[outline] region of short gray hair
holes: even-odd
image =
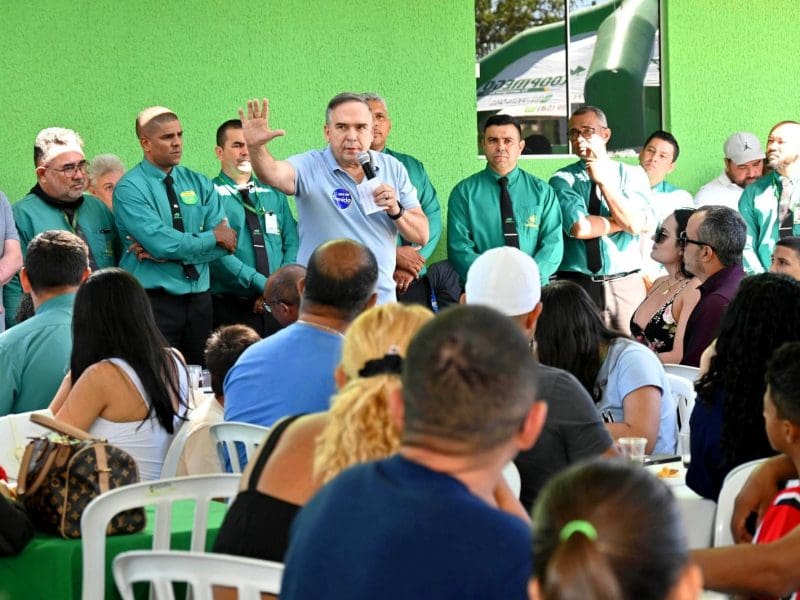
[[[373,101],[382,103],[384,107],[388,110],[388,106],[386,100],[381,96],[375,93],[371,92],[366,92],[361,94],[364,100],[368,103]]]
[[[108,173],[115,172],[125,172],[125,168],[120,158],[113,154],[102,154],[93,158],[89,166],[89,172],[90,183],[94,184],[98,178]]]
[[[328,103],[326,111],[326,122],[329,126],[331,123],[331,115],[333,110],[342,104],[350,102],[355,102],[360,103],[366,106],[369,111],[369,106],[367,101],[362,94],[351,92],[343,92],[333,97]]]
[[[573,117],[591,113],[595,114],[602,123],[604,127],[608,127],[608,123],[606,115],[603,110],[597,107],[590,105],[584,105],[576,109],[571,118]]]
[[[703,214],[704,219],[698,230],[698,236],[700,240],[712,246],[722,264],[726,267],[742,263],[742,255],[746,240],[747,228],[746,224],[739,212],[725,206],[711,205],[698,208],[695,214]]]

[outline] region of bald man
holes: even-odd
[[[204,364],[204,347],[212,326],[212,304],[209,289],[209,261],[230,256],[237,246],[236,233],[228,226],[221,203],[213,184],[207,177],[179,165],[182,155],[182,128],[177,115],[165,107],[150,107],[139,113],[136,122],[136,134],[145,157],[118,182],[113,195],[114,214],[121,238],[131,244],[119,265],[134,275],[147,291],[158,327],[171,346],[178,348],[190,364]]]
[[[375,304],[377,297],[378,266],[375,256],[368,248],[353,240],[339,239],[323,243],[310,255],[305,276],[298,284],[301,295],[299,319],[275,334],[249,347],[230,370],[224,381],[225,420],[251,423],[268,427],[284,416],[328,410],[331,396],[335,393],[334,370],[340,359],[344,333],[352,321],[365,309]]]
[[[793,121],[781,121],[770,130],[767,142],[767,163],[774,171],[764,176],[745,188],[739,200],[739,210],[747,225],[747,241],[744,252],[744,266],[748,273],[759,273],[769,270],[773,251],[777,240],[784,237],[800,235],[800,159],[800,123]]]

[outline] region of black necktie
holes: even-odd
[[[250,198],[249,193],[249,189],[247,187],[238,189],[244,204],[246,223],[251,235],[256,261],[256,269],[260,274],[269,277],[269,263],[265,245],[264,233],[261,228],[257,213],[255,211],[255,207]]]
[[[587,259],[587,267],[592,273],[596,273],[602,269],[602,261],[600,249],[600,238],[585,239],[585,244]],[[589,215],[600,215],[601,203],[597,188],[596,183],[592,182],[589,196],[588,209]]]
[[[170,208],[173,224],[173,228],[178,231],[184,232],[183,221],[179,202],[173,184],[173,180],[171,175],[167,175],[164,180],[168,199],[170,204]],[[181,263],[182,268],[187,279],[194,281],[199,280],[199,274],[195,266],[191,264],[185,264]]]
[[[500,211],[505,245],[519,248],[519,242],[511,200],[508,188],[508,178],[504,176],[498,179],[498,183],[500,187]]]

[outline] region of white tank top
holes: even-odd
[[[137,464],[141,481],[156,480],[160,478],[163,461],[173,437],[159,424],[158,417],[154,414],[144,421],[114,422],[98,416],[89,429],[89,433],[94,437],[107,440],[111,444],[124,450],[133,457]],[[149,410],[150,403],[139,376],[125,359],[111,358],[104,361],[112,363],[124,371],[136,388]],[[175,362],[178,367],[180,396],[183,403],[179,409],[181,416],[185,415],[188,392],[188,383],[185,370],[178,359],[174,357]],[[176,432],[181,419],[175,416],[174,423]]]

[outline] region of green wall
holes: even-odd
[[[85,138],[87,156],[114,151],[130,166],[141,158],[132,127],[136,113],[150,104],[168,105],[181,115],[186,137],[184,164],[213,176],[217,170],[213,137],[217,124],[232,117],[247,96],[269,96],[274,124],[288,133],[270,146],[279,158],[323,144],[324,105],[333,94],[346,90],[376,91],[388,98],[394,123],[391,146],[423,159],[444,204],[455,182],[484,166],[474,153],[475,89],[473,1],[467,0],[387,0],[379,3],[360,0],[267,0],[258,4],[218,0],[199,2],[140,0],[136,2],[39,0],[4,11],[0,35],[0,133],[0,188],[15,202],[33,185],[32,144],[38,129],[56,125],[74,128]],[[667,126],[679,139],[683,150],[672,181],[693,191],[720,172],[723,139],[735,130],[750,129],[764,139],[774,121],[799,118],[797,82],[786,69],[798,52],[796,27],[800,16],[798,1],[661,0],[666,3]],[[524,168],[546,178],[567,159],[524,160]]]

